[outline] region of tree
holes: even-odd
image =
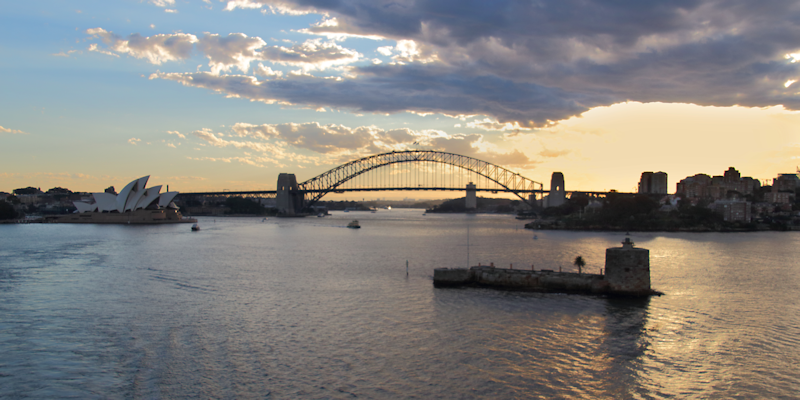
[[[2,200],[0,200],[0,220],[17,218],[17,213],[12,204]]]
[[[266,209],[258,202],[250,198],[244,198],[240,196],[235,196],[226,198],[225,205],[230,208],[232,214],[252,214],[261,215],[266,214]]]
[[[25,195],[30,194],[30,195],[42,193],[38,188],[30,187],[26,187],[28,188],[22,188],[14,189],[13,192],[16,195]]]
[[[574,265],[578,267],[579,274],[583,273],[582,272],[582,269],[586,264],[584,260],[581,256],[577,256],[574,261]]]

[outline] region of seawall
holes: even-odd
[[[46,217],[42,221],[46,223],[78,223],[101,224],[162,224],[185,223],[195,223],[198,221],[193,218],[184,218],[178,210],[172,209],[162,209],[152,210],[141,209],[133,211],[129,211],[122,213],[112,213],[88,212]]]
[[[527,270],[499,268],[492,266],[476,266],[469,268],[438,268],[434,270],[433,282],[435,287],[475,286],[502,289],[548,292],[577,293],[600,295],[647,296],[661,293],[650,289],[649,249],[633,248],[633,243],[627,238],[622,247],[606,249],[605,275],[594,274]]]
[[[604,279],[604,275],[592,274],[582,274],[562,272],[539,271],[499,268],[488,266],[477,266],[469,268],[439,268],[434,270],[434,286],[439,287],[458,286],[469,285],[510,289],[550,292],[561,292],[592,293],[601,294],[607,291],[608,284]]]

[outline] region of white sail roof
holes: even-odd
[[[134,186],[138,183],[138,179],[132,181],[125,186],[116,197],[116,203],[118,212],[122,213],[126,204],[127,199]]]
[[[136,205],[134,209],[140,209],[148,207],[152,202],[159,198],[159,193],[162,186],[160,185],[146,189],[140,198]]]
[[[79,213],[88,212],[89,212],[93,211],[97,209],[96,202],[95,204],[91,204],[86,202],[80,201],[73,201],[73,203]]]
[[[91,211],[108,212],[114,211],[123,212],[146,208],[152,204],[156,204],[160,207],[167,207],[180,192],[172,192],[160,193],[162,185],[144,188],[150,176],[149,175],[132,181],[126,185],[118,195],[111,193],[91,193],[94,199],[94,203],[90,203],[85,201],[77,201],[73,202],[79,212],[87,212]]]
[[[112,193],[91,193],[95,200],[95,203],[97,206],[98,211],[102,212],[104,211],[109,212],[117,209],[116,201],[118,197]]]
[[[174,191],[172,192],[166,192],[160,195],[159,200],[159,206],[162,207],[167,207],[172,201],[179,193],[180,192]]]
[[[146,177],[139,178],[136,183],[132,188],[125,202],[124,211],[129,211],[135,209],[138,202],[141,198],[146,190],[145,187],[150,176],[144,176]]]

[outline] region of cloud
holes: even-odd
[[[187,138],[186,137],[186,136],[177,131],[167,131],[167,133],[171,135],[175,135],[183,139]]]
[[[260,62],[256,68],[255,69],[253,74],[258,75],[270,77],[280,77],[284,74],[280,71],[273,71],[270,67],[266,66],[265,66],[261,63]]]
[[[572,151],[568,150],[563,150],[559,151],[549,150],[545,148],[540,152],[538,154],[543,157],[550,158],[560,157],[568,154]]]
[[[335,83],[306,80],[257,89],[220,83],[216,90],[242,97],[258,99],[264,97],[293,104],[350,109],[356,112],[389,113],[393,112],[440,113],[453,116],[484,115],[503,123],[515,123],[522,127],[542,127],[597,107],[628,101],[687,103],[702,105],[763,107],[781,104],[791,110],[800,110],[800,94],[786,83],[800,77],[800,44],[800,5],[793,1],[779,0],[766,6],[743,0],[681,0],[666,2],[567,0],[556,2],[522,2],[514,0],[466,3],[455,0],[392,1],[354,0],[331,2],[316,0],[228,0],[226,9],[267,9],[284,13],[317,13],[324,19],[301,32],[340,38],[356,36],[394,40],[396,45],[375,47],[379,54],[392,57],[393,63],[348,69],[348,78]],[[349,94],[338,98],[325,94],[336,91]],[[376,93],[386,95],[378,100]]]
[[[271,158],[266,157],[242,156],[240,157],[186,157],[191,160],[229,163],[236,162],[261,168],[274,167],[282,168],[287,166]],[[273,164],[268,166],[267,164]]]
[[[94,38],[100,38],[108,47],[103,49],[96,43],[91,43],[88,50],[115,56],[127,54],[137,58],[144,59],[153,64],[160,65],[166,62],[186,60],[190,57],[194,47],[208,59],[208,64],[212,74],[217,75],[237,70],[242,73],[248,73],[253,62],[258,61],[266,61],[281,65],[300,66],[304,71],[321,70],[342,66],[359,61],[362,55],[333,42],[325,42],[320,39],[312,39],[291,47],[279,46],[266,47],[266,42],[258,37],[250,37],[242,33],[233,33],[223,36],[217,34],[207,33],[198,38],[194,35],[181,33],[167,34],[159,34],[148,37],[144,37],[136,33],[125,38],[101,28],[93,28],[85,31]],[[282,71],[274,71],[269,67],[260,63],[255,73],[260,75],[278,77],[282,75]],[[59,56],[68,56],[59,52]]]
[[[213,146],[223,148],[228,146],[240,149],[248,149],[264,153],[267,152],[275,154],[279,154],[283,153],[282,149],[277,146],[267,143],[247,141],[246,142],[226,140],[221,138],[219,133],[215,134],[211,129],[206,128],[192,132],[191,134]]]
[[[91,43],[88,49],[91,52],[96,52],[107,55],[119,58],[119,55],[110,51],[98,48],[98,45],[95,43]]]
[[[312,25],[310,28],[297,30],[299,31],[297,32],[312,35],[323,36],[335,40],[342,41],[351,38],[358,38],[374,40],[382,40],[386,38],[379,35],[358,33],[341,23],[337,18],[325,16],[327,17],[319,22]]]
[[[29,133],[19,130],[6,128],[2,126],[0,126],[0,133],[20,134],[27,134]]]
[[[175,0],[151,0],[148,2],[158,7],[160,7],[164,8],[170,6],[174,6],[175,2]]]
[[[99,37],[107,45],[109,50],[99,49],[96,43],[91,44],[89,50],[109,54],[127,54],[140,59],[146,59],[152,64],[160,65],[165,62],[172,61],[184,60],[189,58],[194,43],[198,41],[197,36],[182,33],[153,35],[149,37],[143,37],[137,33],[130,35],[126,40],[119,36],[102,28],[92,28],[85,32],[93,37]]]
[[[530,167],[537,164],[518,150],[505,152],[485,141],[482,135],[450,135],[444,132],[435,130],[414,131],[406,128],[385,130],[372,126],[362,126],[354,128],[334,124],[322,125],[316,122],[305,123],[265,124],[258,125],[240,122],[232,125],[230,137],[246,138],[249,140],[224,139],[224,133],[215,133],[206,127],[191,134],[212,146],[221,148],[228,147],[268,154],[271,160],[289,161],[319,165],[327,165],[345,162],[357,158],[376,153],[417,149],[432,149],[466,155],[503,165]],[[298,151],[310,151],[322,156],[310,156],[287,150],[292,147]]]
[[[386,56],[390,56],[394,53],[392,53],[393,47],[391,46],[382,46],[384,47],[379,47],[375,50],[380,54]]]
[[[236,97],[240,97],[269,104],[278,103],[301,105],[311,108],[328,107],[360,113],[391,113],[408,112],[429,113],[434,112],[452,116],[475,115],[493,115],[502,123],[516,123],[523,127],[529,127],[579,114],[595,106],[614,102],[613,98],[602,95],[589,95],[530,84],[517,84],[490,76],[473,77],[469,78],[444,71],[386,65],[376,65],[357,68],[360,77],[356,80],[318,78],[306,75],[296,75],[280,80],[260,81],[250,76],[218,76],[204,72],[190,73],[153,73],[149,78],[174,80],[188,86],[201,87]]]
[[[276,46],[264,49],[263,54],[263,59],[269,61],[280,64],[302,66],[307,69],[325,69],[340,65],[345,65],[353,63],[359,60],[362,56],[358,52],[343,47],[333,42],[324,42],[318,38],[313,40],[308,40],[301,44],[290,47]]]
[[[511,131],[515,133],[522,131],[529,131],[532,129],[521,127],[517,122],[511,123],[512,122],[500,123],[495,120],[489,118],[485,118],[482,120],[475,120],[466,124],[470,128],[474,128],[489,131]]]
[[[473,135],[456,135],[448,137],[441,136],[429,140],[430,149],[458,154],[468,156],[492,163],[507,167],[530,168],[534,167],[538,162],[530,159],[517,149],[512,151],[503,153],[496,149],[490,149],[485,147],[495,147],[483,143],[483,135],[471,134]]]
[[[237,9],[258,9],[265,8],[274,14],[297,15],[305,15],[315,12],[315,8],[311,6],[301,6],[292,2],[277,0],[227,0],[225,11],[231,11]]]
[[[140,141],[141,143],[141,139],[137,138],[130,138],[127,142],[133,145],[137,145]]]
[[[204,53],[209,60],[209,66],[211,67],[212,73],[217,74],[230,71],[232,68],[236,68],[240,71],[246,73],[249,69],[251,62],[263,59],[258,50],[267,44],[260,37],[250,37],[241,33],[233,33],[225,37],[215,34],[207,34],[201,37],[198,42],[198,50]]]
[[[300,149],[305,149],[324,154],[360,149],[370,144],[373,137],[369,128],[362,128],[352,129],[339,125],[329,125],[323,126],[316,122],[300,124],[291,123],[272,125],[267,124],[261,125],[254,125],[243,123],[236,123],[232,128],[234,132],[240,136],[250,136],[265,139],[273,138]]]
[[[70,50],[66,52],[62,51],[61,52],[52,54],[53,56],[64,57],[70,57],[73,53],[77,53],[76,52],[80,54],[80,51],[76,50]]]

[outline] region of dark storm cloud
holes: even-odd
[[[784,87],[786,81],[800,79],[800,64],[784,56],[800,52],[800,2],[781,0],[767,2],[710,0],[638,1],[603,1],[581,0],[547,1],[514,0],[480,1],[446,0],[345,0],[333,2],[320,0],[240,0],[228,3],[228,8],[264,6],[322,13],[336,19],[336,23],[320,23],[307,30],[319,34],[351,34],[414,41],[422,53],[436,55],[436,62],[356,68],[357,77],[334,83],[288,79],[283,82],[271,82],[259,93],[274,100],[347,108],[370,112],[393,112],[397,111],[440,112],[451,115],[482,114],[493,116],[502,122],[516,121],[525,126],[533,126],[579,114],[591,107],[628,100],[648,102],[657,101],[720,105],[767,106],[781,104],[791,109],[800,109],[800,97],[795,87]]]
[[[503,121],[516,121],[525,126],[533,125],[533,121],[557,120],[581,113],[595,106],[610,103],[613,99],[604,94],[569,92],[556,88],[549,88],[530,83],[518,83],[493,76],[467,77],[445,71],[433,71],[423,68],[403,66],[374,66],[360,69],[361,77],[356,80],[328,80],[309,77],[295,77],[290,79],[260,81],[247,76],[234,75],[220,76],[208,73],[154,73],[152,77],[174,80],[189,86],[201,87],[268,103],[287,102],[314,107],[327,106],[348,109],[358,112],[389,113],[408,111],[423,113],[435,112],[450,115],[460,115],[485,114],[494,116]]]

